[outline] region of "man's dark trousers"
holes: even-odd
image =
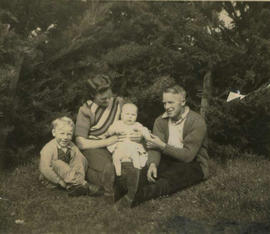
[[[160,196],[169,195],[190,186],[198,183],[202,181],[204,177],[201,167],[199,163],[195,161],[188,163],[180,162],[165,156],[162,157],[160,164],[158,168],[158,175],[157,179],[155,183],[149,183],[146,176],[148,168],[146,167],[141,171],[139,188],[134,202],[137,204],[147,200],[160,197]]]

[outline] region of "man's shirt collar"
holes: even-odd
[[[185,106],[185,108],[184,113],[180,116],[179,120],[178,120],[175,122],[173,123],[177,125],[178,124],[182,122],[186,117],[189,112],[190,108],[187,106]],[[168,117],[167,112],[165,112],[162,116],[162,118],[169,118],[169,115]]]

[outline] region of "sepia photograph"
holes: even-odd
[[[0,5],[0,234],[109,234],[144,233],[215,234],[270,234],[270,229],[270,4],[266,1],[230,1],[88,0],[1,0]]]

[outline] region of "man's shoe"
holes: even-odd
[[[99,186],[92,184],[88,184],[88,195],[91,196],[100,196],[104,194],[104,190]]]

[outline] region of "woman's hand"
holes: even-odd
[[[148,149],[157,149],[164,150],[165,146],[166,148],[166,143],[165,143],[158,137],[152,134],[151,133],[151,138],[147,139],[147,141],[146,145]]]
[[[116,144],[114,143],[122,142],[126,137],[126,135],[125,134],[122,134],[118,135],[114,135],[108,138],[107,137],[108,145]]]

